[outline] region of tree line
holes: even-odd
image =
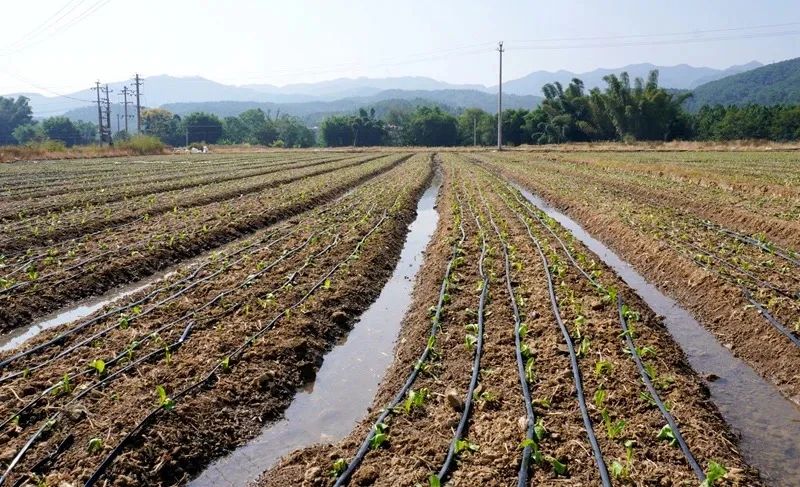
[[[606,87],[587,90],[580,79],[573,79],[566,87],[557,82],[543,86],[544,99],[537,108],[505,110],[502,118],[503,142],[510,145],[602,141],[625,141],[715,140],[760,139],[782,141],[800,140],[800,106],[785,105],[703,106],[697,113],[689,113],[682,105],[692,94],[678,93],[658,86],[658,71],[652,71],[647,78],[630,79],[627,73],[605,76]],[[328,116],[316,130],[307,127],[299,118],[279,113],[274,116],[260,109],[247,110],[239,115],[220,118],[210,113],[194,112],[182,117],[160,108],[143,110],[142,131],[174,147],[193,143],[246,144],[286,147],[307,147],[315,145],[334,147],[359,146],[492,146],[497,142],[496,115],[475,108],[453,111],[441,106],[394,107],[381,117],[377,117],[374,109],[362,108],[353,114]],[[45,140],[57,140],[69,145],[94,143],[97,139],[96,125],[86,122],[74,122],[63,116],[34,121],[27,98],[0,98],[0,145],[33,143]],[[125,138],[127,134],[118,134],[116,138]]]

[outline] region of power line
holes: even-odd
[[[536,43],[557,42],[574,41],[597,40],[631,39],[638,38],[650,38],[676,36],[684,36],[714,33],[750,30],[795,26],[800,25],[800,22],[790,22],[788,23],[760,25],[717,29],[688,31],[667,33],[623,35],[583,37],[561,38],[549,38],[521,40],[519,39],[510,41],[513,43]]]
[[[112,0],[98,0],[73,18],[60,25],[56,24],[79,7],[85,1],[82,0],[67,12],[63,14],[48,27],[55,27],[49,34],[38,38],[35,37],[28,43],[4,53],[0,53],[0,56],[8,56],[37,45],[59,33],[65,31],[79,23],[110,2]]]
[[[512,47],[511,50],[560,50],[617,47],[649,46],[662,45],[677,45],[718,41],[724,41],[763,38],[768,38],[800,35],[800,30],[779,32],[750,34],[737,36],[726,36],[680,39],[661,40],[621,43],[602,43],[594,44],[590,43],[569,45],[535,46],[526,46]]]
[[[77,4],[73,6],[62,15],[59,17],[60,14],[72,4],[76,0],[70,0],[52,15],[49,17],[42,23],[35,28],[24,35],[11,44],[6,48],[7,50],[12,49],[32,37],[34,37],[47,28],[58,23],[62,18],[70,13],[86,0],[79,0]]]

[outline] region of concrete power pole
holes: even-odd
[[[497,149],[498,151],[502,150],[502,56],[504,51],[503,47],[503,43],[504,42],[500,41],[498,46],[499,58],[499,74],[498,97],[497,129]]]
[[[98,131],[100,138],[101,143],[105,141],[105,133],[103,121],[101,100],[100,97],[100,93],[101,89],[99,80],[96,82],[96,86],[92,90],[96,91],[97,97],[98,123]]]
[[[111,106],[109,98],[109,93],[110,91],[108,85],[106,84],[103,90],[104,91],[105,99],[104,103],[105,105],[106,125],[107,129],[108,139],[109,146],[113,145],[112,137],[111,118]]]
[[[143,80],[139,76],[137,72],[134,79],[136,99],[137,124],[137,133],[141,133],[141,120],[140,87],[143,83]]]
[[[129,136],[128,118],[129,120],[128,110],[128,106],[131,102],[128,101],[127,96],[131,93],[130,89],[125,85],[122,90],[123,99],[124,123],[125,131]]]

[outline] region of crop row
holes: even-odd
[[[139,196],[156,195],[160,199],[166,193],[177,194],[177,190],[186,190],[259,176],[316,163],[332,162],[346,158],[348,156],[314,155],[291,155],[279,161],[260,161],[252,165],[245,160],[211,165],[211,169],[206,171],[185,167],[178,170],[166,170],[147,178],[137,174],[126,177],[122,171],[112,180],[82,183],[70,182],[62,186],[48,186],[48,194],[36,194],[20,198],[9,198],[0,207],[0,220],[22,220],[39,215],[46,215],[51,218],[57,214],[59,219],[66,218],[63,214],[76,212],[100,205],[121,201],[136,205]],[[155,203],[148,200],[148,204]]]
[[[800,392],[793,370],[800,365],[799,329],[800,323],[800,260],[795,250],[775,243],[775,235],[787,230],[784,225],[766,233],[738,229],[757,216],[753,214],[738,223],[739,228],[731,229],[725,210],[709,205],[701,215],[695,211],[695,203],[679,207],[657,193],[624,191],[616,182],[614,173],[605,174],[600,181],[576,175],[569,170],[532,172],[535,162],[514,162],[483,158],[492,167],[563,208],[633,264],[649,279],[677,298],[732,350],[791,397]],[[705,215],[715,213],[719,216],[708,219]]]
[[[420,155],[390,169],[342,198],[272,228],[247,241],[184,270],[160,285],[161,292],[146,291],[130,299],[135,305],[109,313],[60,342],[9,363],[3,376],[2,418],[10,418],[0,433],[17,454],[5,466],[7,481],[42,480],[54,485],[63,480],[91,483],[104,478],[113,483],[181,482],[211,459],[257,431],[260,424],[279,415],[297,388],[312,377],[324,351],[345,333],[350,323],[369,303],[389,274],[417,199],[431,175],[430,156]],[[45,344],[65,330],[57,330],[38,340]]]
[[[52,244],[107,229],[112,230],[127,223],[156,216],[169,211],[176,211],[241,197],[304,178],[327,173],[362,163],[378,156],[327,160],[274,167],[256,176],[241,178],[237,177],[210,185],[203,185],[192,188],[174,190],[161,193],[156,192],[120,201],[102,202],[61,212],[53,212],[3,224],[2,229],[8,237],[0,240],[0,246],[8,251],[30,249],[31,243],[41,247],[42,243]]]
[[[98,234],[85,241],[73,242],[67,241],[32,256],[22,254],[9,263],[9,269],[16,270],[25,265],[16,275],[6,274],[0,292],[0,328],[8,328],[27,322],[32,317],[61,306],[71,300],[105,291],[116,285],[138,279],[178,261],[189,258],[340,196],[352,188],[400,164],[410,156],[392,155],[375,158],[333,172],[305,178],[235,199],[170,212],[145,219],[114,232]]]
[[[448,206],[451,252],[447,266],[440,265],[441,291],[418,296],[420,310],[431,306],[428,320],[415,313],[397,354],[400,366],[389,375],[376,400],[377,417],[368,418],[346,441],[330,450],[320,449],[292,458],[316,467],[320,484],[329,473],[336,485],[372,483],[406,485],[539,484],[566,480],[583,486],[621,482],[638,484],[714,481],[726,467],[751,477],[737,453],[725,444],[732,438],[717,412],[706,403],[702,385],[682,361],[682,355],[650,311],[570,235],[525,200],[511,186],[458,155],[444,157],[446,189],[439,207]],[[261,485],[279,485],[298,480],[292,459],[261,477]]]

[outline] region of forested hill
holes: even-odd
[[[800,104],[800,58],[793,59],[772,64],[704,84],[693,90],[693,96],[687,100],[685,105],[688,110],[695,111],[704,105],[736,105],[741,106],[751,104],[766,105],[789,104]]]
[[[316,125],[329,115],[353,113],[361,107],[375,108],[379,116],[395,108],[413,108],[420,105],[439,106],[454,113],[467,108],[478,108],[488,112],[496,111],[497,95],[476,90],[446,89],[448,90],[385,90],[370,96],[345,98],[333,101],[314,101],[294,103],[281,103],[238,101],[216,101],[173,103],[161,105],[179,116],[194,111],[204,111],[221,117],[238,115],[251,108],[259,108],[272,114],[283,113],[301,118],[307,125]],[[541,101],[541,97],[530,95],[503,94],[503,105],[505,109],[534,109]],[[85,107],[66,112],[66,116],[74,120],[96,121],[97,113],[94,107]],[[112,112],[112,123],[116,115]]]

